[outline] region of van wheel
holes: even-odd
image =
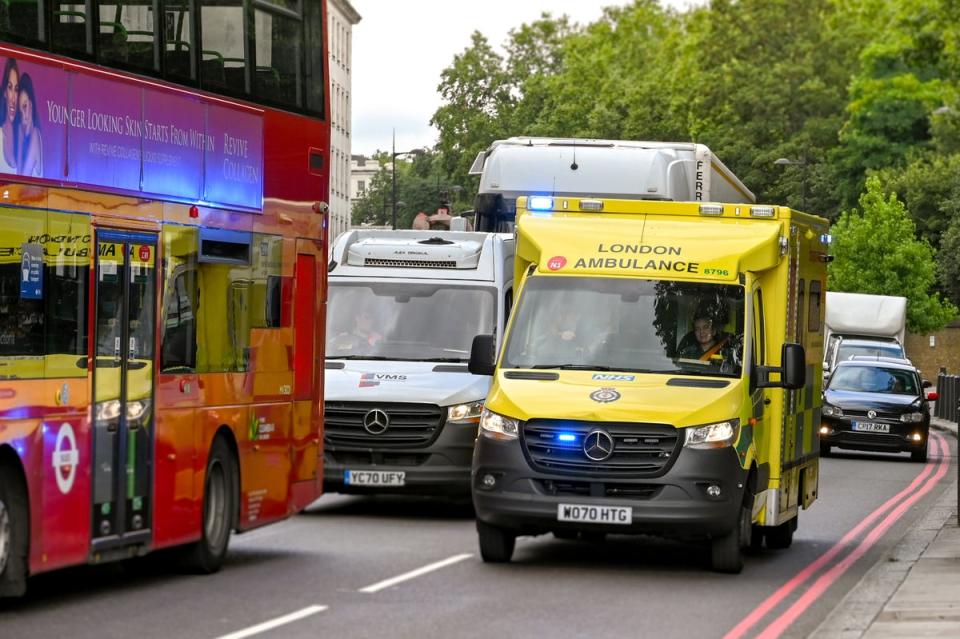
[[[789,548],[792,544],[794,531],[798,528],[798,515],[792,519],[777,526],[767,528],[765,535],[767,546],[768,548],[777,550]]]
[[[752,541],[752,516],[751,509],[745,505],[741,505],[737,524],[731,532],[722,537],[712,540],[711,545],[711,567],[714,572],[737,574],[741,572],[744,564],[744,547]]]
[[[926,444],[923,449],[911,451],[911,460],[915,462],[926,463],[928,459],[928,447]]]
[[[516,535],[506,530],[490,525],[478,520],[477,527],[481,557],[484,562],[491,563],[506,563],[510,561],[515,547]]]
[[[0,466],[0,597],[19,597],[26,593],[26,587],[29,527],[28,529],[28,507],[26,493],[19,473],[6,466]]]
[[[200,540],[188,548],[186,563],[191,570],[204,574],[210,574],[218,571],[221,567],[227,552],[231,532],[237,519],[237,506],[239,489],[236,462],[232,453],[222,437],[217,437],[211,449],[206,469],[203,508],[202,534]]]

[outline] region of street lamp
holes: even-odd
[[[774,161],[774,164],[780,166],[799,166],[804,167],[801,184],[801,205],[802,209],[806,210],[807,173],[807,169],[808,163],[805,157],[798,160],[793,160],[782,157]]]
[[[392,147],[391,161],[392,183],[392,227],[395,231],[397,222],[397,211],[398,207],[397,196],[396,161],[398,156],[407,155],[420,155],[425,153],[425,149],[417,148],[407,151],[396,152],[395,147],[395,131],[394,133]]]

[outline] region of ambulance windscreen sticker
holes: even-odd
[[[619,392],[612,388],[602,388],[590,394],[590,398],[594,401],[601,403],[609,403],[617,401],[621,396]]]

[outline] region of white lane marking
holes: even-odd
[[[370,593],[374,593],[405,581],[410,580],[436,570],[459,562],[472,557],[473,553],[467,553],[463,554],[459,554],[400,575],[374,584],[360,589],[359,592]]]
[[[247,628],[230,634],[220,636],[216,639],[243,639],[293,622],[318,613],[327,610],[329,606],[313,605],[298,611]]]

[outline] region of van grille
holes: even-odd
[[[534,419],[524,424],[521,439],[524,451],[533,467],[544,472],[586,476],[647,477],[658,476],[666,472],[679,452],[681,442],[678,430],[670,425],[621,422],[614,423],[547,420]],[[614,443],[612,456],[602,461],[595,461],[587,457],[583,448],[583,439],[594,430],[601,430],[612,436]],[[561,442],[558,436],[562,433],[573,435],[576,439],[571,442]]]
[[[373,449],[389,449],[422,447],[430,444],[439,433],[443,422],[443,411],[438,405],[407,403],[340,402],[325,402],[324,442],[332,445]],[[389,424],[384,432],[373,435],[364,428],[364,418],[371,410],[381,410],[389,417]]]
[[[456,269],[456,261],[399,260],[375,258],[365,258],[365,266],[401,267],[412,268],[443,268]]]

